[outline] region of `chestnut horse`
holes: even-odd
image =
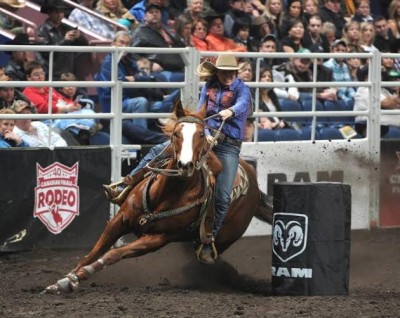
[[[171,242],[194,241],[199,239],[200,225],[208,208],[213,208],[212,191],[213,176],[212,171],[216,172],[220,164],[215,155],[210,151],[205,133],[205,106],[199,113],[195,114],[184,110],[180,102],[175,105],[174,114],[177,119],[176,123],[170,125],[171,144],[169,148],[172,157],[166,162],[165,168],[153,168],[140,183],[131,190],[127,198],[114,218],[110,220],[101,236],[90,253],[81,259],[75,268],[67,276],[56,283],[47,287],[44,291],[56,293],[73,291],[77,289],[80,282],[88,279],[92,274],[125,258],[136,257],[155,251]],[[251,165],[241,160],[240,164],[247,175],[246,190],[234,197],[222,227],[215,240],[215,247],[220,254],[242,236],[254,215],[270,224],[272,220],[272,200],[259,190],[255,170]],[[111,249],[120,237],[133,232],[138,238],[134,241],[124,246]],[[211,157],[216,159],[207,160]]]

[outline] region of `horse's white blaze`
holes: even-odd
[[[184,164],[186,164],[193,161],[193,136],[196,131],[196,125],[193,123],[183,123],[182,126],[182,140],[182,148],[180,156],[180,161]]]

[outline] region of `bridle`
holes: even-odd
[[[200,125],[204,130],[206,126],[205,121],[212,118],[219,116],[219,114],[217,113],[202,120],[197,117],[193,116],[185,116],[178,119],[174,128],[174,132],[178,124],[185,123],[194,123]],[[147,164],[147,168],[151,171],[157,173],[167,176],[181,176],[181,172],[177,169],[168,169],[156,167],[152,167],[150,164],[157,160],[158,157],[162,155],[163,152]],[[206,160],[214,145],[214,144],[209,147],[206,147],[207,141],[205,138],[202,147],[202,152],[199,156],[199,160],[195,164],[195,169],[199,171],[204,164]],[[171,142],[173,152],[174,160],[176,160],[175,135],[172,133]],[[224,120],[220,126],[214,138],[217,139],[223,126],[225,122]]]

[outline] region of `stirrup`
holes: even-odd
[[[113,203],[118,205],[122,205],[122,203],[123,203],[130,192],[132,190],[133,186],[130,185],[126,187],[125,188],[118,196],[111,199],[109,200]],[[123,183],[122,181],[121,184]]]
[[[213,260],[216,261],[218,256],[218,254],[217,250],[215,246],[214,239],[213,239],[210,244],[207,244],[208,245],[210,245],[211,249],[211,255]],[[202,243],[196,248],[195,253],[196,257],[199,262],[202,262],[200,256],[203,249],[204,245],[206,245],[206,244]]]
[[[109,201],[110,199],[110,201],[116,197],[120,194],[118,192],[117,195],[112,193],[112,191],[114,191],[119,192],[117,188],[124,183],[122,182],[116,182],[118,183],[113,183],[108,185],[104,184],[103,183],[103,188],[106,196]]]

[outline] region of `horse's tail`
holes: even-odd
[[[263,221],[268,222],[266,223],[272,224],[273,214],[273,200],[272,196],[266,194],[261,191],[260,192],[260,199],[259,204],[254,216]]]

